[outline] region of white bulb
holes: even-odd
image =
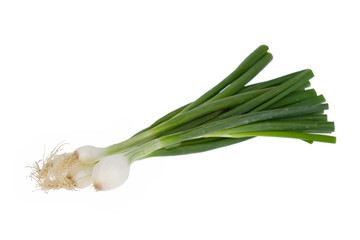
[[[72,180],[71,181],[73,182],[75,187],[81,189],[81,188],[85,188],[91,185],[92,181],[92,176],[93,166],[89,165],[85,165],[81,163],[78,162],[71,168],[67,174],[67,178]]]
[[[130,166],[127,156],[126,158],[123,154],[117,154],[102,158],[95,166],[92,175],[93,186],[97,191],[101,191],[110,190],[120,186],[127,180],[129,174]]]
[[[78,160],[81,162],[85,164],[91,164],[96,162],[101,158],[103,157],[105,153],[105,149],[87,145],[79,148],[74,152],[78,155]]]

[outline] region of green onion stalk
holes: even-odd
[[[325,112],[328,108],[325,98],[310,87],[310,81],[314,76],[312,70],[306,69],[295,72],[273,79],[253,84],[248,84],[272,61],[272,56],[265,45],[261,45],[256,49],[227,77],[196,100],[170,112],[128,139],[119,143],[103,148],[86,145],[77,149],[71,153],[60,153],[61,146],[57,146],[47,157],[35,163],[32,169],[31,178],[37,182],[37,187],[45,191],[62,188],[72,190],[84,188],[92,185],[96,191],[111,190],[123,184],[128,177],[131,164],[136,161],[153,157],[183,155],[203,152],[231,145],[249,140],[255,137],[277,137],[298,139],[310,143],[316,142],[335,143],[337,138],[330,135],[334,130],[334,123],[329,121]]]

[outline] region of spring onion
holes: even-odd
[[[111,190],[123,184],[128,177],[131,164],[136,161],[153,157],[183,155],[203,152],[227,146],[249,140],[255,137],[271,137],[294,138],[310,143],[316,142],[335,143],[337,138],[328,134],[334,132],[334,123],[329,121],[324,111],[329,108],[323,95],[318,95],[314,89],[308,89],[313,73],[310,69],[302,70],[260,83],[249,84],[270,62],[272,58],[267,46],[263,45],[256,49],[226,78],[197,99],[167,114],[126,140],[107,147],[102,148],[91,146],[83,146],[70,153],[60,153],[61,145],[56,147],[47,157],[35,163],[32,167],[31,178],[35,180],[38,188],[47,192],[52,189],[65,189],[72,190],[84,188],[92,185],[96,191]]]

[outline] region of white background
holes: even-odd
[[[0,1],[0,24],[1,188],[1,239],[130,239],[360,239],[360,174],[358,130],[359,34],[359,8],[354,1],[87,1],[14,1]],[[24,167],[43,157],[44,145],[46,154],[59,142],[67,141],[64,151],[71,151],[82,145],[106,146],[123,140],[169,111],[195,99],[226,76],[252,51],[260,44],[267,44],[275,59],[254,81],[261,81],[306,68],[312,68],[315,74],[312,84],[319,94],[324,94],[330,105],[329,120],[335,121],[338,141],[336,145],[317,143],[310,145],[297,140],[260,138],[222,149],[190,156],[148,159],[133,165],[129,179],[121,188],[107,192],[94,192],[91,188],[75,192],[57,191],[46,194],[40,191],[33,191],[35,184],[28,179],[29,169]]]

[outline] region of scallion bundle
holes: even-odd
[[[36,180],[38,187],[44,191],[63,188],[71,190],[93,186],[97,191],[114,189],[124,183],[128,177],[131,164],[136,161],[152,157],[189,154],[207,151],[241,142],[258,136],[293,138],[302,140],[309,143],[318,142],[335,143],[336,137],[325,135],[334,132],[334,123],[327,120],[327,115],[323,112],[329,108],[323,96],[317,94],[314,89],[308,89],[310,85],[309,80],[314,76],[311,70],[307,69],[285,75],[275,79],[255,84],[247,84],[273,59],[266,46],[262,45],[254,51],[226,78],[196,100],[171,112],[125,141],[103,148],[84,146],[77,149],[72,153],[59,154],[59,146],[46,158],[34,164],[31,177]]]

